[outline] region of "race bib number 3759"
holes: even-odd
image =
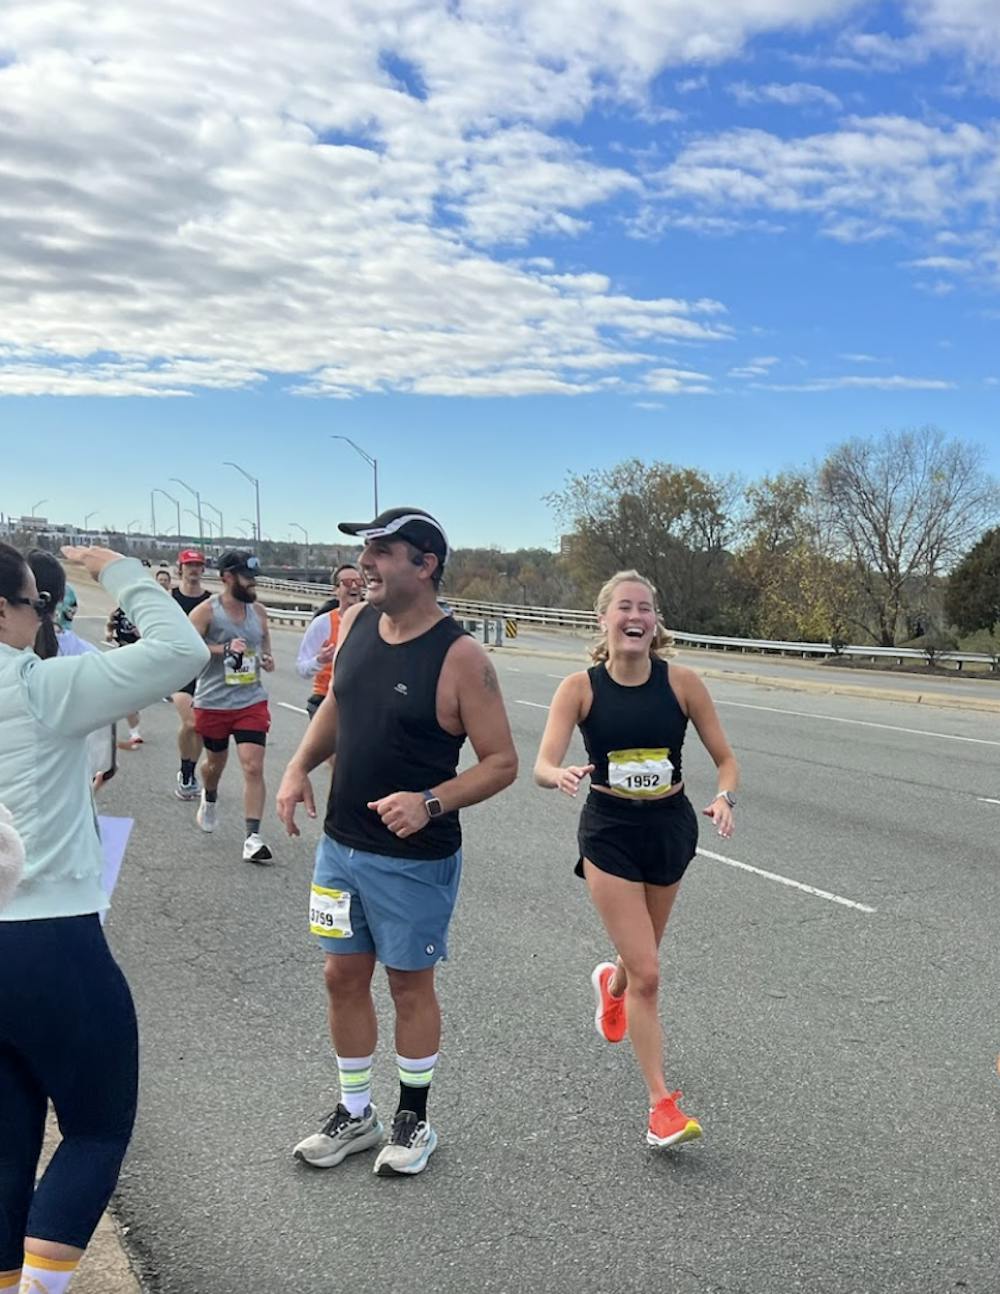
[[[309,918],[311,935],[332,938],[349,938],[353,933],[350,918],[351,895],[349,892],[326,888],[313,884],[311,888]]]

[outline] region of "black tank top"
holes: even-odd
[[[682,747],[688,720],[681,708],[670,685],[668,667],[665,661],[654,657],[649,678],[642,686],[623,686],[614,681],[603,663],[591,667],[588,671],[593,697],[589,713],[579,726],[588,755],[588,761],[595,766],[590,780],[593,785],[608,787],[608,752],[645,748],[666,749],[673,768],[671,785],[681,782]]]
[[[185,595],[179,587],[175,587],[171,589],[171,595],[183,609],[186,615],[190,615],[192,610],[210,597],[211,595],[208,590],[204,590],[198,595]]]
[[[437,723],[436,704],[439,675],[448,649],[466,632],[448,615],[414,640],[395,645],[384,642],[377,631],[382,613],[368,605],[357,616],[337,656],[332,686],[337,704],[337,753],[325,824],[325,833],[342,844],[376,854],[429,861],[449,857],[461,847],[461,832],[457,810],[429,820],[419,832],[401,839],[393,834],[366,804],[397,791],[423,791],[454,778],[465,735],[452,736]]]

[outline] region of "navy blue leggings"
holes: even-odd
[[[25,1235],[85,1249],[116,1185],[134,1123],[137,1097],[138,1045],[136,1016],[130,990],[108,947],[97,914],[84,916],[0,923],[0,1271],[21,1267]],[[36,1189],[35,1181],[49,1099],[53,1102],[63,1139]]]

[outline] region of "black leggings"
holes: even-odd
[[[21,1267],[25,1235],[85,1249],[115,1188],[134,1124],[137,1097],[138,1045],[136,1016],[129,987],[107,944],[97,914],[82,916],[0,923],[0,1271]],[[48,1098],[55,1109],[63,1139],[37,1188],[34,1183],[42,1144]]]

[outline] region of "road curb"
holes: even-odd
[[[702,666],[687,659],[684,664],[689,664],[702,678],[751,684],[775,690],[785,690],[816,695],[836,695],[900,703],[917,704],[933,708],[950,708],[1000,714],[1000,698],[965,697],[933,692],[907,692],[891,688],[832,682],[792,679],[746,672],[725,670]],[[550,651],[536,651],[505,646],[489,648],[490,652],[543,659],[557,659],[584,665],[587,659],[581,654]]]

